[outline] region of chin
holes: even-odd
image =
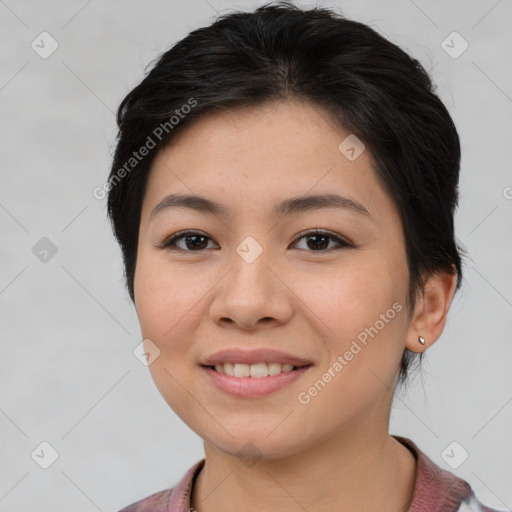
[[[281,459],[295,454],[301,451],[301,446],[297,443],[290,444],[291,438],[289,435],[285,436],[272,435],[268,436],[269,429],[264,432],[247,435],[247,432],[231,432],[232,437],[225,433],[221,438],[210,439],[200,436],[205,440],[205,444],[209,445],[222,452],[231,456],[240,458],[242,463],[249,465],[263,459],[266,460],[272,460]]]

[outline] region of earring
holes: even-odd
[[[425,341],[424,337],[420,336],[419,337],[418,339],[419,341],[423,346],[425,343]]]

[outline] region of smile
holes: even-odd
[[[229,395],[241,398],[254,398],[266,396],[292,384],[294,382],[299,379],[313,367],[312,364],[299,367],[288,364],[270,363],[243,364],[235,363],[225,363],[212,366],[203,366],[201,367],[210,380],[218,390]],[[233,375],[227,374],[232,371]]]
[[[290,364],[270,363],[259,363],[248,365],[250,364],[238,363],[221,363],[211,367],[220,374],[237,377],[244,377],[261,378],[280,374],[284,372],[289,372],[299,368]]]

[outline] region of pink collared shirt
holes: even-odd
[[[469,483],[449,472],[439,467],[410,440],[400,436],[392,436],[407,447],[413,454],[417,460],[415,485],[411,503],[407,512],[501,512],[485,506],[478,501]],[[195,479],[205,464],[204,458],[193,465],[173,488],[157,492],[124,508],[120,512],[197,512],[191,506],[191,494]]]

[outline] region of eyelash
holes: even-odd
[[[195,231],[182,231],[176,233],[164,241],[159,248],[164,248],[172,251],[191,252],[202,252],[206,249],[196,250],[198,251],[181,249],[176,247],[176,242],[181,239],[189,235],[197,235],[211,240],[211,238],[201,232]],[[326,236],[338,243],[339,249],[353,247],[351,243],[328,231],[315,229],[315,230],[304,231],[299,233],[297,238],[294,243],[298,242],[304,238],[321,235]],[[310,250],[306,252],[321,253],[331,252],[334,249],[324,249],[316,251]]]

